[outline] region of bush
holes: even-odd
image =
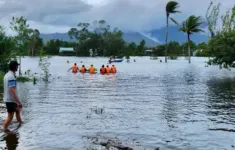
[[[167,57],[169,58],[167,59],[176,60],[177,58],[177,56],[171,55]]]
[[[20,76],[16,78],[17,81],[22,82],[27,82],[32,81],[32,79],[28,77],[24,76]]]
[[[0,88],[3,88],[3,83],[4,73],[2,72],[0,72]]]

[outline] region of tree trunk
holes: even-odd
[[[190,36],[191,35],[187,34],[188,38],[188,59],[189,65],[191,62],[191,56],[190,43]]]
[[[19,65],[20,63],[19,68],[19,76],[21,76],[22,75],[21,70],[21,64],[22,66],[21,61],[21,55],[20,53],[19,60]]]
[[[34,44],[32,47],[32,58],[34,55]]]
[[[30,56],[31,50],[30,46],[29,48],[28,52],[28,56]]]
[[[166,17],[167,15],[166,20],[166,31],[165,44],[165,63],[167,63],[167,54],[168,40],[168,20],[169,16],[167,12]]]

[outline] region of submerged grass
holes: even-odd
[[[28,82],[32,81],[32,79],[26,76],[20,76],[15,79],[19,82]]]
[[[4,73],[2,72],[0,72],[0,89],[4,88],[3,87],[3,83]]]

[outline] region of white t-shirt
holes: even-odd
[[[4,79],[4,99],[3,97],[4,102],[14,102],[15,104],[15,101],[13,97],[10,92],[10,87],[15,87],[15,91],[16,89],[16,78],[13,72],[11,71],[9,71],[9,72],[5,74]]]

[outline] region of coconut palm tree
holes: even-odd
[[[167,62],[167,53],[168,37],[168,25],[170,14],[178,13],[181,12],[176,9],[180,6],[179,5],[178,2],[174,1],[169,1],[166,6],[166,36],[165,43],[166,41],[165,50],[165,62]],[[170,18],[174,23],[178,25],[177,21],[172,18]]]
[[[200,16],[197,17],[193,15],[191,16],[184,21],[183,20],[182,27],[178,30],[181,31],[187,34],[188,44],[188,59],[189,63],[191,63],[191,59],[190,57],[191,53],[190,48],[190,44],[191,40],[190,39],[190,35],[194,33],[205,32],[201,29],[200,28],[201,24],[203,24],[203,22],[201,20]]]

